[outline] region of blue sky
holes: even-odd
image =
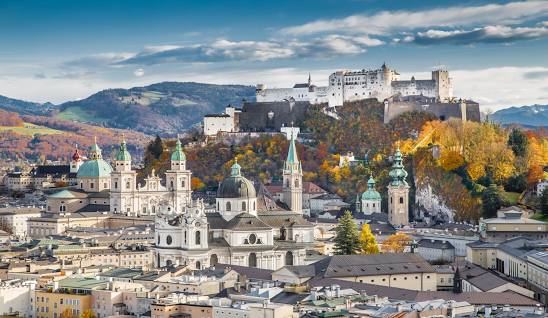
[[[56,103],[82,98],[104,88],[139,86],[161,81],[196,81],[214,83],[254,84],[263,82],[272,87],[290,86],[305,79],[310,71],[314,82],[323,85],[332,71],[339,69],[377,68],[384,62],[407,77],[427,78],[432,68],[443,66],[451,72],[457,96],[475,99],[486,108],[497,109],[514,105],[548,103],[548,1],[379,1],[363,0],[267,1],[114,1],[49,1],[1,0],[0,8],[0,95],[42,102],[51,101]]]

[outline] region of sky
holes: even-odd
[[[454,83],[455,96],[477,100],[483,109],[497,110],[505,107],[548,103],[548,1],[435,1],[421,0],[393,1],[353,0],[200,1],[150,0],[69,0],[0,0],[0,95],[32,101],[57,103],[84,98],[102,89],[141,86],[163,81],[191,81],[222,84],[265,84],[269,87],[290,87],[296,82],[304,82],[310,73],[314,84],[325,85],[329,74],[339,69],[377,69],[384,63],[401,73],[401,78],[429,78],[431,70],[442,67],[449,70]]]

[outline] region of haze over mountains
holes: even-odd
[[[42,104],[0,96],[0,108],[9,111],[25,115],[40,115],[60,119],[92,124],[109,128],[118,128],[131,129],[148,134],[174,134],[183,131],[200,122],[205,114],[222,112],[228,104],[241,105],[243,99],[251,101],[255,99],[255,90],[254,86],[234,85],[218,85],[188,82],[162,82],[143,87],[136,87],[128,89],[109,89],[98,92],[82,100],[71,101],[58,105],[47,103]],[[491,119],[502,124],[517,124],[528,127],[548,126],[548,105],[531,105],[511,108],[500,110],[491,115]]]

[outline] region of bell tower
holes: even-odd
[[[283,174],[283,201],[293,212],[302,214],[302,167],[298,157],[295,144],[294,134],[292,130],[287,158],[284,165]]]
[[[127,145],[124,136],[122,136],[122,141],[119,147],[119,150],[113,162],[114,164],[114,170],[111,174],[111,190],[110,194],[111,200],[111,212],[118,213],[122,213],[128,215],[139,215],[138,207],[134,203],[133,195],[136,188],[136,172],[131,169],[131,155],[127,149]]]
[[[390,172],[389,173],[391,180],[388,186],[388,219],[389,223],[396,227],[408,225],[409,223],[409,204],[408,200],[409,194],[409,186],[406,180],[407,175],[408,175],[404,168],[402,161],[403,161],[401,152],[398,148],[394,156],[394,162]]]
[[[173,202],[175,211],[178,212],[183,211],[187,205],[191,203],[191,171],[186,168],[186,155],[184,154],[180,140],[177,138],[175,150],[173,152],[171,156],[171,169],[166,172],[166,186],[173,194],[174,198]]]

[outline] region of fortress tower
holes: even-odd
[[[452,99],[453,95],[453,90],[452,81],[447,70],[436,70],[432,72],[432,78],[435,82],[435,86],[436,98],[441,102],[446,102]]]

